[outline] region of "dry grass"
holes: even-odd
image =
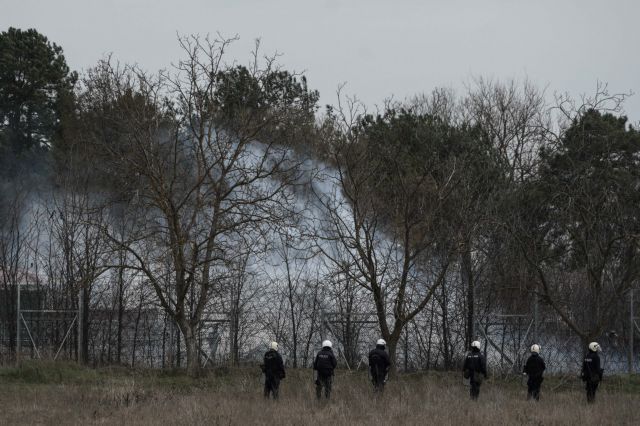
[[[490,380],[484,385],[478,403],[469,402],[467,390],[457,374],[440,374],[436,373],[402,376],[390,382],[384,397],[374,400],[365,375],[340,372],[335,381],[333,401],[320,403],[315,400],[310,370],[290,371],[281,388],[281,400],[277,402],[262,400],[260,376],[256,370],[234,370],[210,375],[202,379],[192,380],[180,374],[118,370],[84,370],[69,368],[53,373],[50,366],[37,367],[32,366],[22,370],[0,369],[0,424],[121,424],[144,425],[166,424],[185,425],[238,424],[291,425],[316,424],[375,424],[510,425],[519,424],[544,425],[577,424],[581,425],[626,424],[640,424],[638,381],[630,383],[625,379],[604,381],[596,405],[588,406],[578,381],[572,380],[552,392],[560,381],[551,379],[544,382],[542,399],[538,404],[525,401],[526,388],[518,381]]]

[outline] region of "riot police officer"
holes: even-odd
[[[383,339],[379,339],[376,344],[376,348],[370,351],[368,359],[369,359],[369,367],[372,381],[374,388],[374,392],[382,393],[384,391],[384,387],[391,364],[389,355],[385,349],[386,347],[386,341]]]
[[[481,385],[484,379],[488,377],[486,369],[486,359],[480,351],[481,345],[479,341],[473,341],[471,344],[471,351],[467,355],[463,367],[463,373],[465,378],[469,379],[470,385],[470,395],[472,400],[476,400],[479,395]]]
[[[598,354],[601,349],[600,345],[596,342],[591,342],[588,346],[588,352],[583,361],[581,377],[585,384],[586,387],[587,403],[594,403],[597,389],[600,382],[603,376],[603,370],[600,364],[600,358]]]
[[[337,365],[337,361],[332,349],[332,342],[328,340],[322,341],[322,348],[317,355],[314,362],[313,367],[317,374],[315,383],[316,385],[316,391],[317,399],[321,399],[323,387],[326,399],[329,399],[331,394],[334,371]]]
[[[278,399],[279,395],[279,389],[280,381],[285,378],[285,372],[283,360],[281,356],[278,352],[278,346],[277,342],[270,342],[270,349],[265,353],[263,365],[261,366],[265,375],[264,392],[264,397],[269,398],[270,393],[274,399]]]
[[[536,344],[531,346],[531,354],[526,362],[523,370],[523,374],[528,375],[528,379],[527,383],[528,389],[528,393],[527,400],[532,398],[536,401],[539,401],[540,390],[543,379],[543,373],[546,368],[545,362],[539,354],[540,350],[540,346]]]

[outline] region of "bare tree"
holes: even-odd
[[[254,268],[255,259],[249,251],[242,257],[238,258],[236,263],[230,269],[225,290],[227,294],[221,295],[220,299],[224,301],[225,312],[229,312],[231,362],[235,365],[239,365],[242,354],[248,342],[258,334],[261,330],[259,318],[264,311],[259,304],[259,297],[261,293],[270,291],[264,283],[264,277]]]
[[[25,226],[23,222],[27,206],[28,191],[20,191],[19,185],[1,189],[2,205],[0,209],[0,291],[3,296],[0,309],[1,314],[0,319],[6,327],[10,353],[16,350],[17,286],[24,283],[28,271],[29,251],[33,230],[33,226],[29,224]]]
[[[325,128],[333,148],[335,170],[327,171],[325,178],[332,189],[329,193],[318,193],[318,199],[326,215],[319,230],[319,249],[330,262],[369,292],[376,312],[381,334],[388,344],[391,357],[395,360],[397,345],[405,326],[424,309],[438,287],[443,283],[457,246],[457,239],[448,240],[448,236],[456,234],[447,218],[450,195],[456,186],[459,166],[454,156],[446,155],[444,126],[437,118],[419,114],[410,109],[388,109],[384,116],[366,117],[356,101],[349,100],[330,113]]]
[[[258,249],[263,227],[281,220],[289,214],[290,194],[284,189],[296,178],[297,162],[292,160],[287,149],[269,137],[273,129],[286,129],[298,120],[308,119],[308,96],[297,96],[290,88],[296,88],[303,95],[308,94],[291,75],[278,71],[271,57],[262,68],[257,50],[248,68],[229,68],[223,63],[224,53],[232,40],[203,40],[193,37],[179,39],[187,58],[177,64],[175,73],[165,73],[153,77],[133,68],[121,71],[106,62],[87,84],[89,100],[102,109],[98,113],[107,116],[119,139],[104,140],[103,134],[93,131],[93,141],[98,143],[114,179],[136,179],[135,186],[125,180],[120,188],[132,188],[128,195],[130,208],[144,213],[133,232],[124,240],[116,236],[108,226],[102,229],[117,249],[125,249],[133,260],[127,267],[141,272],[156,292],[160,305],[178,325],[185,341],[189,373],[196,374],[199,368],[198,330],[214,288],[221,284],[217,272],[239,255],[237,248],[241,245],[249,249]],[[167,262],[171,263],[171,278],[165,276],[166,269],[159,266]],[[247,241],[249,235],[257,240]]]
[[[461,226],[460,237],[462,244],[459,262],[462,284],[466,290],[467,329],[465,339],[465,347],[478,337],[477,321],[481,309],[486,311],[488,298],[495,297],[496,275],[505,264],[507,270],[515,273],[516,269],[506,266],[513,263],[513,247],[508,244],[509,239],[502,225],[508,216],[510,195],[517,187],[535,174],[540,150],[546,142],[549,119],[544,90],[539,89],[527,80],[520,82],[513,80],[502,82],[477,77],[469,86],[464,98],[460,100],[453,119],[456,125],[465,125],[472,129],[476,143],[475,152],[460,193],[458,215]],[[499,282],[511,286],[513,276]],[[492,278],[487,279],[485,274],[494,274]],[[490,283],[490,288],[483,284]]]

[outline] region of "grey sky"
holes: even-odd
[[[400,99],[442,86],[460,89],[473,76],[529,79],[551,91],[567,91],[574,95],[594,92],[597,80],[608,82],[612,91],[631,91],[638,93],[626,102],[625,109],[633,123],[640,120],[640,2],[635,0],[527,0],[464,0],[438,1],[316,0],[228,1],[198,0],[0,0],[0,31],[10,27],[35,28],[63,47],[68,62],[74,70],[87,69],[110,51],[121,62],[136,63],[151,71],[166,67],[181,57],[175,34],[203,34],[220,32],[226,36],[237,34],[242,38],[231,51],[233,59],[246,64],[255,38],[260,37],[266,53],[277,51],[284,54],[280,62],[289,70],[306,71],[311,86],[320,91],[323,103],[334,103],[337,84],[347,82],[346,91],[373,105],[392,95]]]

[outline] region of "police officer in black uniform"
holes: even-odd
[[[527,380],[528,391],[527,400],[532,398],[537,402],[539,399],[540,390],[543,380],[543,373],[546,368],[545,362],[539,354],[540,350],[540,346],[536,344],[531,346],[531,354],[526,362],[523,370],[523,374],[528,375],[528,382]]]
[[[264,362],[261,367],[265,375],[264,396],[267,399],[271,393],[274,399],[278,399],[279,395],[279,389],[280,381],[285,378],[285,372],[283,360],[281,356],[278,352],[278,344],[275,342],[271,342],[269,350],[264,354]]]
[[[374,388],[374,392],[382,393],[384,391],[384,387],[391,364],[389,356],[386,350],[386,341],[383,339],[379,339],[376,344],[376,348],[370,351],[368,358],[369,360],[369,367],[372,381]]]
[[[316,391],[317,399],[321,399],[322,393],[322,388],[324,388],[325,398],[329,400],[332,387],[332,381],[337,362],[332,350],[332,342],[326,339],[322,344],[322,348],[317,355],[314,362],[313,367],[317,375],[315,383],[316,385]]]
[[[471,345],[471,351],[467,355],[463,367],[463,371],[464,377],[469,379],[470,383],[470,395],[472,400],[476,400],[478,398],[481,384],[484,379],[488,377],[486,369],[486,362],[484,357],[480,350],[481,345],[479,341],[474,341]]]
[[[601,351],[600,345],[596,342],[591,342],[588,347],[589,350],[583,361],[581,377],[585,383],[586,387],[587,403],[595,403],[595,397],[598,386],[603,376],[603,369],[601,368],[600,359],[598,352]]]

